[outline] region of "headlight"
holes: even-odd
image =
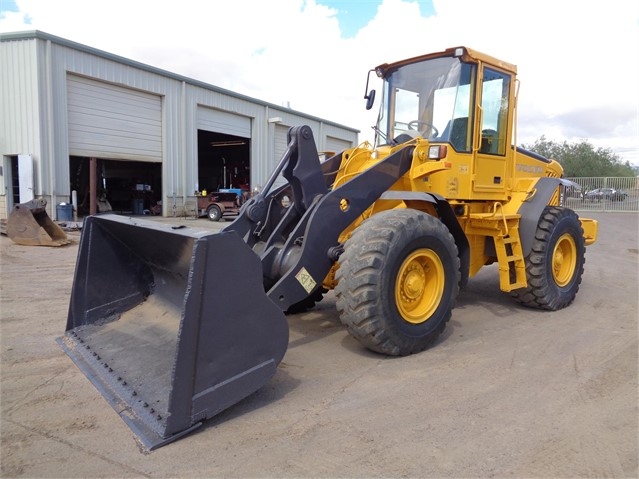
[[[444,158],[447,154],[447,146],[445,145],[430,145],[429,147],[428,154],[428,158],[432,160],[436,160]]]

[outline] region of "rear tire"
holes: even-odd
[[[555,311],[565,307],[572,303],[578,291],[584,269],[585,257],[585,241],[583,235],[583,229],[576,213],[568,208],[548,206],[543,212],[538,224],[531,251],[525,259],[528,287],[513,291],[510,296],[516,301],[528,307]]]
[[[370,350],[394,356],[403,356],[424,350],[440,335],[450,317],[459,289],[460,264],[457,247],[447,227],[437,218],[416,210],[402,209],[381,212],[364,221],[354,232],[344,246],[344,252],[340,257],[340,266],[336,273],[338,284],[336,288],[337,306],[342,323],[346,326],[350,334]]]

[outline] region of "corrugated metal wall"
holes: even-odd
[[[0,178],[0,195],[5,193],[10,177],[10,163],[7,157],[25,153],[41,152],[40,138],[38,80],[38,71],[36,45],[35,41],[17,41],[10,47],[0,43],[0,104],[0,122],[2,126],[2,133],[0,137],[0,153],[5,156],[2,166],[3,174]]]

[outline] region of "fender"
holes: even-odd
[[[438,214],[441,221],[446,225],[453,237],[457,246],[460,263],[460,288],[465,287],[469,278],[470,256],[470,249],[467,237],[461,227],[449,202],[441,196],[433,193],[408,191],[387,191],[380,196],[380,200],[400,200],[423,201],[433,204]]]
[[[535,194],[527,200],[523,202],[517,212],[521,215],[519,227],[519,234],[523,252],[525,258],[530,253],[535,233],[542,213],[555,191],[559,185],[570,186],[578,185],[571,181],[559,178],[541,177],[534,185]]]

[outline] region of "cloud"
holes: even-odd
[[[160,3],[152,9],[147,2],[112,0],[105,2],[78,0],[16,0],[17,11],[4,11],[0,17],[0,31],[39,30],[234,91],[360,129],[360,140],[371,139],[376,112],[364,110],[364,87],[368,70],[380,64],[463,44],[517,65],[521,82],[519,106],[519,142],[531,143],[542,134],[553,140],[588,139],[621,154],[623,158],[636,158],[639,150],[639,95],[636,83],[639,76],[639,4],[634,0],[620,0],[569,2],[553,0],[433,0],[434,13],[423,17],[417,0],[385,0],[371,4],[371,20],[354,35],[344,38],[340,29],[340,10],[323,4],[321,0],[235,0],[227,2],[201,2],[194,0]]]
[[[628,130],[629,125],[636,120],[636,112],[631,107],[627,106],[613,110],[609,108],[601,107],[595,108],[589,107],[576,109],[559,114],[554,118],[555,122],[563,126],[564,135],[568,137],[575,137],[597,139],[606,138]]]

